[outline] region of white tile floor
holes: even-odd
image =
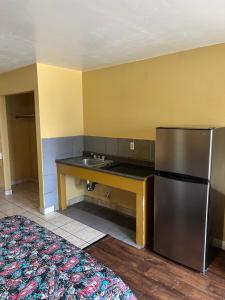
[[[91,227],[98,231],[99,230],[106,234],[111,236],[128,244],[139,249],[141,247],[136,244],[135,239],[135,227],[131,224],[131,220],[126,217],[124,219],[125,221],[121,223],[121,219],[122,215],[118,215],[118,218],[115,223],[116,216],[115,212],[113,213],[114,217],[112,219],[112,215],[110,210],[104,209],[92,203],[90,198],[86,196],[84,201],[72,205],[62,212],[66,216],[72,218],[76,221]],[[86,239],[88,239],[88,237],[85,233]],[[110,216],[107,217],[107,214],[111,214]],[[82,231],[77,235],[79,238],[79,234],[83,232]],[[119,220],[120,219],[120,223],[117,223]],[[127,220],[128,224],[125,224]]]
[[[21,215],[26,217],[34,221],[44,227],[63,237],[71,243],[80,248],[83,249],[100,239],[107,235],[91,227],[74,220],[57,212],[52,213],[44,215],[39,212],[38,205],[38,192],[35,183],[26,183],[15,186],[13,195],[9,196],[4,196],[3,192],[4,191],[0,190],[0,218],[7,216],[16,215]]]

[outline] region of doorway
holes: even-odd
[[[13,194],[18,197],[39,206],[38,185],[38,169],[37,144],[35,114],[35,107],[34,92],[29,92],[25,93],[6,96],[5,99],[6,116],[7,124],[8,140],[9,162],[11,179],[11,183]]]

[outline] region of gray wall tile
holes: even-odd
[[[72,146],[72,150],[73,156],[81,156],[83,154],[84,148],[84,137],[82,136],[75,136],[74,138],[73,136]]]
[[[118,141],[118,156],[130,158],[135,158],[135,152],[132,150],[130,150],[130,142],[135,141],[132,139],[119,138]]]
[[[44,198],[45,208],[49,207],[54,205],[56,210],[58,207],[58,202],[57,179],[56,165],[55,161],[56,159],[82,155],[84,148],[83,136],[76,136],[72,137],[52,138],[42,139],[42,149],[43,169],[44,191]]]
[[[56,191],[57,191],[57,178],[56,174],[52,174],[48,175],[44,175],[43,177],[44,181],[44,194],[50,193]]]
[[[46,159],[53,157],[58,158],[62,155],[73,152],[73,146],[72,141],[73,143],[73,137],[64,137],[62,138],[52,138],[42,139],[42,146],[43,158],[48,158]]]
[[[154,141],[146,140],[133,139],[121,138],[96,137],[91,136],[84,136],[84,150],[86,151],[118,156],[127,158],[140,159],[140,160],[153,161],[154,159]],[[135,145],[134,150],[130,150],[130,142],[134,141]]]
[[[118,154],[118,142],[117,138],[110,138],[106,137],[105,140],[105,153],[109,155],[112,155],[117,156]]]
[[[151,148],[150,157],[150,161],[155,161],[155,141],[150,141],[151,143],[150,150]]]
[[[147,140],[134,140],[134,155],[135,159],[139,159],[143,160],[148,161],[150,160],[151,152],[151,142]]]
[[[44,175],[55,174],[56,172],[56,166],[55,161],[51,158],[47,158],[43,157],[43,175],[46,176]]]
[[[44,175],[53,174],[57,171],[56,170],[55,160],[61,158],[65,158],[70,157],[76,155],[82,155],[84,143],[83,145],[83,136],[78,136],[76,137],[72,137],[52,138],[42,139],[42,144],[43,166],[43,171]]]
[[[56,170],[55,159],[60,158],[71,156],[71,155],[73,151],[73,137],[65,137],[61,138],[52,138],[42,139],[42,145],[43,165],[43,174],[46,175],[51,174],[55,174]]]
[[[54,206],[55,210],[58,210],[59,206],[58,201],[58,195],[57,191],[53,191],[55,192],[52,192],[45,194],[45,208],[47,208],[53,206]]]
[[[116,140],[118,145],[117,154],[118,156],[130,158],[143,160],[148,161],[154,161],[154,148],[155,142],[153,141],[148,140],[130,139],[124,139],[120,138]],[[134,150],[130,150],[130,142],[134,142]]]
[[[84,149],[87,151],[99,153],[106,153],[105,139],[104,137],[86,136],[84,138]]]
[[[65,158],[75,156],[81,156],[83,151],[87,151],[105,154],[137,159],[154,161],[155,142],[154,141],[120,138],[113,138],[90,136],[74,136],[72,137],[52,138],[42,139],[43,167],[44,192],[45,208],[54,205],[56,210],[58,207],[57,176],[55,160],[58,158]],[[134,151],[130,149],[130,142],[134,141],[135,145]]]

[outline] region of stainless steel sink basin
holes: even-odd
[[[87,166],[98,166],[105,165],[105,161],[101,159],[87,158],[82,158],[78,161],[76,162]]]
[[[113,162],[109,160],[105,160],[98,158],[88,158],[78,157],[76,158],[71,158],[70,164],[71,163],[72,163],[85,166],[96,168],[100,168],[111,164]]]

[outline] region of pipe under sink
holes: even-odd
[[[74,158],[73,157],[72,162],[78,164],[76,165],[80,165],[95,168],[99,168],[108,166],[112,164],[113,162],[110,160],[105,160],[104,157],[100,158],[91,157],[83,158],[85,157],[80,157],[78,158]],[[87,180],[86,183],[86,189],[89,191],[93,191],[95,188],[97,183],[89,180]]]

